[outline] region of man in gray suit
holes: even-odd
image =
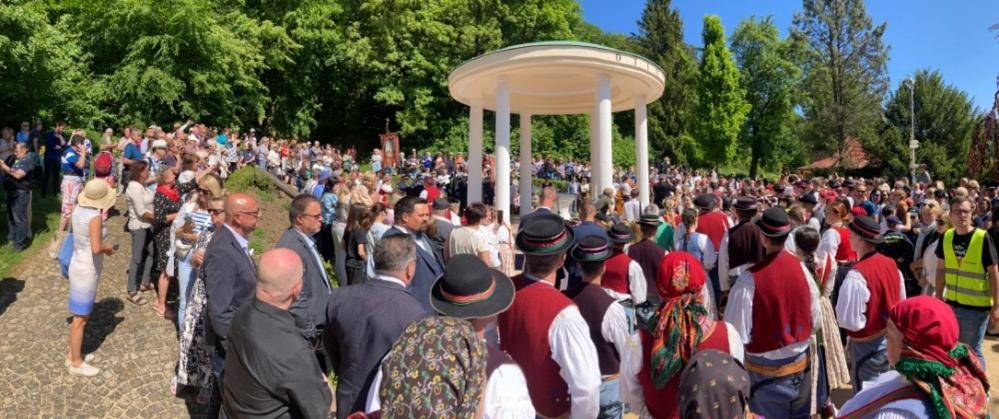
[[[432,204],[432,222],[435,227],[435,231],[433,235],[428,235],[435,251],[439,256],[443,257],[443,252],[447,241],[454,227],[451,221],[447,216],[447,212],[450,207],[448,200],[442,197],[437,197]]]
[[[417,246],[409,234],[384,235],[375,246],[374,253],[375,275],[370,281],[333,290],[327,308],[327,325],[324,332],[324,345],[333,370],[339,378],[336,390],[336,416],[342,419],[355,412],[364,410],[367,397],[371,385],[381,361],[401,334],[410,323],[428,315],[426,311],[415,299],[408,289],[417,271]]]
[[[302,194],[293,199],[289,208],[289,218],[291,225],[281,236],[275,247],[289,249],[296,253],[302,261],[303,269],[303,280],[301,293],[288,310],[295,319],[298,327],[317,353],[325,370],[325,365],[320,337],[325,324],[326,306],[331,287],[319,253],[313,238],[322,228],[322,212],[319,200],[308,194]]]
[[[395,225],[387,231],[383,236],[403,235],[410,236],[417,245],[416,255],[417,259],[414,277],[409,287],[411,293],[429,314],[434,312],[430,304],[430,291],[437,278],[444,273],[444,266],[440,256],[434,250],[425,232],[430,221],[430,210],[427,200],[416,197],[405,197],[397,202],[394,208],[395,220]]]

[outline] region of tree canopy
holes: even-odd
[[[709,15],[704,18],[703,40],[704,48],[701,56],[697,89],[697,104],[694,114],[694,136],[702,152],[704,161],[717,165],[727,162],[734,154],[736,141],[750,106],[745,99],[745,92],[739,83],[740,75],[727,45],[722,24],[719,16]]]

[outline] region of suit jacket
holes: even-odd
[[[306,338],[314,338],[325,325],[326,306],[330,290],[329,284],[323,275],[324,269],[318,262],[310,249],[314,244],[293,228],[289,228],[282,235],[274,248],[284,248],[294,251],[301,258],[304,270],[302,290],[300,296],[292,304],[288,311],[296,318],[296,324]]]
[[[521,216],[520,220],[519,225],[522,226],[526,225],[529,219],[540,214],[555,214],[552,210],[544,207],[540,207],[527,214]]]
[[[208,319],[207,336],[214,339],[217,347],[221,347],[224,351],[230,325],[235,313],[239,308],[253,299],[255,295],[256,271],[255,264],[243,250],[231,230],[223,225],[213,236],[206,248],[204,264]]]
[[[444,265],[439,255],[434,252],[427,252],[417,246],[417,256],[416,271],[413,279],[409,287],[410,292],[427,313],[434,313],[433,309],[430,305],[430,300],[431,288],[439,276],[443,274],[444,270]],[[403,231],[394,226],[382,236],[387,237],[395,235],[409,235],[415,240],[419,240],[419,238],[409,233]],[[422,238],[432,247],[430,240],[421,234]]]
[[[446,242],[455,226],[450,222],[435,218],[430,219],[435,224],[436,230],[436,234],[431,237],[428,236],[435,251],[439,256],[443,257]]]
[[[335,289],[331,294],[327,308],[327,326],[324,332],[324,344],[333,370],[339,378],[336,390],[337,418],[346,418],[351,412],[363,411],[368,392],[381,361],[404,330],[410,323],[427,316],[427,312],[414,298],[410,291],[399,284],[377,279],[368,282]]]

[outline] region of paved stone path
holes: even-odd
[[[13,278],[3,278],[0,285],[0,410],[4,417],[122,417],[135,418],[200,416],[202,407],[173,396],[169,390],[178,351],[175,329],[172,323],[156,315],[152,308],[155,293],[144,294],[151,303],[136,307],[125,299],[126,268],[129,263],[130,237],[122,228],[125,217],[115,216],[108,219],[109,241],[120,246],[117,254],[106,258],[93,314],[85,332],[84,353],[93,353],[96,357],[92,364],[101,369],[100,375],[92,378],[69,376],[64,364],[68,343],[68,282],[62,277],[57,264],[43,252],[33,256]],[[118,208],[124,208],[123,200],[119,200]]]

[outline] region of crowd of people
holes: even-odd
[[[468,202],[465,157],[457,154],[387,156],[378,150],[362,165],[355,149],[263,137],[189,123],[167,129],[127,127],[119,141],[109,129],[95,148],[80,130],[63,139],[63,123],[52,131],[3,129],[2,153],[11,241],[19,249],[29,241],[30,192],[36,182],[62,198],[60,230],[73,232],[69,306],[72,317],[66,366],[72,375],[96,376],[93,355],[80,350],[106,256],[119,250],[106,242],[106,222],[121,194],[131,243],[125,295],[135,305],[149,304],[144,293],[156,290],[153,309],[178,327],[178,359],[172,392],[208,406],[210,416],[371,417],[620,417],[629,410],[643,417],[897,417],[984,417],[988,408],[982,342],[991,322],[999,321],[997,253],[999,200],[996,190],[966,179],[950,188],[923,172],[916,180],[786,175],[770,182],[672,166],[666,159],[651,166],[650,204],[642,205],[634,171],[622,167],[603,191],[590,191],[586,164],[540,159],[530,162],[535,177],[567,181],[521,197],[513,180],[511,208],[494,209],[490,197],[494,158],[484,157],[483,202]],[[252,165],[299,190],[288,207],[288,228],[271,250],[255,255],[247,245],[262,213],[253,196],[224,190],[229,174]],[[840,407],[832,404],[831,391],[851,385],[855,396]],[[517,213],[519,199],[531,199],[532,212],[519,214],[515,229],[503,212]]]

